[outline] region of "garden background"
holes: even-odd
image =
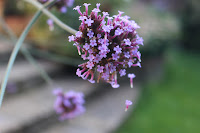
[[[52,78],[55,84],[64,88],[65,91],[74,90],[84,92],[86,100],[86,113],[72,120],[68,120],[60,122],[53,109],[53,103],[56,97],[52,95],[52,90],[41,77],[40,73],[25,59],[21,52],[18,55],[11,74],[8,85],[2,108],[0,108],[0,133],[53,133],[57,132],[62,133],[68,132],[73,133],[104,133],[108,132],[121,133],[158,133],[196,133],[200,132],[200,108],[199,104],[200,96],[199,76],[200,60],[200,9],[198,0],[108,0],[104,1],[96,0],[75,0],[73,8],[77,5],[82,5],[84,2],[91,3],[89,10],[93,9],[97,3],[101,3],[100,10],[107,11],[112,15],[117,14],[118,10],[122,11],[136,21],[141,28],[138,30],[139,34],[144,40],[144,46],[139,47],[142,54],[142,67],[127,70],[136,74],[134,81],[134,89],[130,88],[129,83],[129,79],[126,77],[118,79],[121,86],[115,89],[103,82],[97,84],[91,84],[79,78],[75,75],[77,67],[82,61],[72,43],[68,43],[68,36],[71,35],[55,25],[54,31],[50,31],[46,22],[48,18],[43,14],[31,30],[23,46],[27,48],[40,65]],[[9,30],[4,28],[8,26],[18,38],[36,11],[35,7],[21,0],[0,0],[0,15],[1,19],[0,28],[0,83],[1,83],[5,72],[6,66],[14,45],[12,39],[9,35]],[[50,11],[54,14],[62,21],[77,30],[79,26],[78,14],[71,6],[65,14],[60,13],[54,8]],[[133,104],[127,112],[124,112],[126,99],[132,100]]]

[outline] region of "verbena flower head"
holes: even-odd
[[[67,7],[72,7],[74,2],[74,0],[57,0],[57,2],[52,6],[55,6],[59,11],[63,13],[67,12]],[[39,2],[44,4],[45,3],[49,1],[53,1],[51,0],[38,0]]]
[[[84,79],[88,79],[91,83],[95,83],[94,77],[94,73],[97,72],[98,74],[97,83],[101,79],[103,79],[111,84],[115,88],[119,87],[119,84],[117,82],[117,74],[119,73],[120,76],[126,76],[126,68],[137,66],[141,67],[140,63],[141,61],[140,57],[141,55],[138,49],[139,49],[139,45],[143,45],[143,40],[136,31],[139,27],[134,20],[129,20],[130,17],[126,16],[122,16],[123,12],[119,11],[118,14],[111,17],[109,15],[107,12],[101,12],[99,8],[100,4],[97,4],[97,7],[93,9],[89,15],[88,10],[88,6],[91,4],[84,4],[86,10],[83,12],[80,11],[80,6],[75,7],[74,10],[77,10],[80,15],[79,19],[81,22],[79,29],[75,36],[69,36],[69,42],[74,41],[74,45],[77,47],[79,55],[85,60],[88,61],[78,66],[81,68],[78,68],[76,74]]]
[[[126,112],[131,104],[132,106],[132,102],[130,100],[126,100],[125,103],[126,107],[125,110]]]
[[[56,111],[56,113],[60,115],[60,120],[70,119],[75,117],[83,113],[84,111],[85,113],[85,109],[83,105],[85,101],[84,102],[84,97],[83,93],[78,92],[70,91],[66,93],[62,93],[64,92],[59,88],[57,89],[55,89],[53,93],[57,96],[54,106],[54,107]]]

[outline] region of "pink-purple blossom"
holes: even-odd
[[[132,106],[132,102],[130,100],[126,100],[125,103],[126,107],[125,110],[126,112],[131,104]]]
[[[66,13],[67,12],[67,8],[64,6],[60,8],[60,12],[62,13]]]
[[[54,23],[52,19],[48,19],[47,22],[47,23],[49,26],[49,30],[52,31],[54,30]]]
[[[90,46],[90,44],[89,46],[86,42],[85,45],[83,47],[84,49],[89,50]]]
[[[133,78],[137,77],[134,75],[136,74],[131,73],[133,74],[128,74],[128,76],[130,79],[130,85],[132,89],[133,87]]]
[[[119,47],[119,45],[115,47],[114,46],[114,50],[117,54],[122,53],[122,48]]]
[[[80,92],[69,91],[69,92],[64,93],[61,88],[58,88],[53,91],[53,93],[56,97],[57,95],[57,97],[54,104],[54,108],[56,112],[59,116],[59,120],[64,121],[62,120],[74,118],[75,117],[85,112],[85,107],[83,105],[85,102],[84,98],[84,94]]]
[[[87,36],[90,38],[92,38],[94,34],[94,31],[93,33],[90,29],[90,31],[88,31]]]
[[[98,65],[97,67],[97,71],[100,73],[102,73],[104,68],[103,66]]]
[[[121,69],[119,72],[119,73],[121,77],[126,75],[126,69]]]
[[[85,21],[85,25],[86,23],[88,26],[92,26],[91,25],[94,21],[90,19],[88,19]]]
[[[81,37],[82,36],[82,32],[78,31],[75,35],[77,36],[75,37]]]
[[[69,41],[69,42],[74,41],[75,37],[76,36],[72,35],[68,37]]]
[[[92,47],[97,46],[96,40],[94,39],[95,40],[90,40],[90,44]]]
[[[121,35],[123,32],[123,30],[119,28],[118,27],[115,31],[115,35]]]
[[[79,20],[84,21],[88,18],[85,16],[79,16]]]
[[[131,45],[131,43],[130,39],[124,39],[125,44],[129,46]]]
[[[87,66],[86,64],[87,68],[92,69],[94,67],[94,63],[92,62],[87,62]]]
[[[88,7],[91,4],[84,3],[85,11],[81,12],[79,5],[73,9],[77,10],[80,15],[79,20],[81,20],[81,24],[77,33],[83,33],[76,35],[74,39],[73,36],[69,38],[69,41],[74,41],[79,52],[83,60],[87,60],[87,62],[80,64],[76,74],[86,80],[89,76],[90,77],[89,81],[93,83],[95,79],[93,74],[98,73],[96,80],[98,81],[102,79],[111,84],[115,88],[121,86],[117,82],[117,75],[124,76],[126,75],[126,69],[130,67],[141,67],[141,55],[139,51],[139,45],[143,45],[143,40],[137,33],[136,29],[140,28],[135,21],[131,20],[129,16],[123,16],[124,12],[118,11],[120,12],[112,17],[106,12],[101,12],[100,8],[100,4],[97,4],[95,8],[89,14]],[[129,77],[132,82],[133,77],[131,75],[127,77]]]
[[[115,53],[112,54],[112,59],[116,61],[119,59],[119,55],[117,53],[113,54]]]

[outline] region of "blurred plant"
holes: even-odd
[[[184,0],[184,5],[185,5],[180,15],[181,15],[181,34],[181,42],[186,50],[194,52],[193,51],[199,52],[200,50],[200,44],[199,46],[200,40],[200,36],[199,38],[200,32],[200,11],[199,4],[200,4],[198,0],[194,0],[190,1],[188,0]]]
[[[59,119],[61,120],[61,121],[66,119],[70,119],[75,117],[85,112],[85,107],[83,105],[85,102],[83,93],[71,91],[64,93],[63,93],[62,89],[58,88],[53,91],[54,95],[58,96],[57,97],[55,102],[54,107],[58,115],[59,113],[60,117]]]
[[[60,12],[65,13],[67,12],[67,7],[72,7],[73,6],[74,0],[57,0],[55,4],[51,6],[55,6]],[[51,1],[53,0],[38,0],[39,2],[43,4],[47,2]]]
[[[16,84],[14,83],[8,83],[6,89],[8,94],[9,93],[16,93],[18,90],[18,88]]]

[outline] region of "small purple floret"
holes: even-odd
[[[126,100],[125,103],[126,107],[125,110],[126,112],[131,104],[132,106],[132,102],[130,100]]]
[[[133,78],[137,77],[134,75],[136,74],[128,74],[128,76],[130,79],[130,85],[132,89],[133,87]]]
[[[89,26],[91,26],[91,25],[94,21],[90,19],[88,19],[84,22]]]
[[[55,4],[51,6],[54,7],[56,7],[58,10],[59,11],[62,13],[66,13],[67,11],[67,7],[69,7],[73,6],[74,0],[58,0],[54,3]],[[37,0],[41,3],[44,4],[44,3],[52,1],[53,0]]]
[[[126,75],[126,69],[121,69],[119,72],[119,73],[121,77]]]

